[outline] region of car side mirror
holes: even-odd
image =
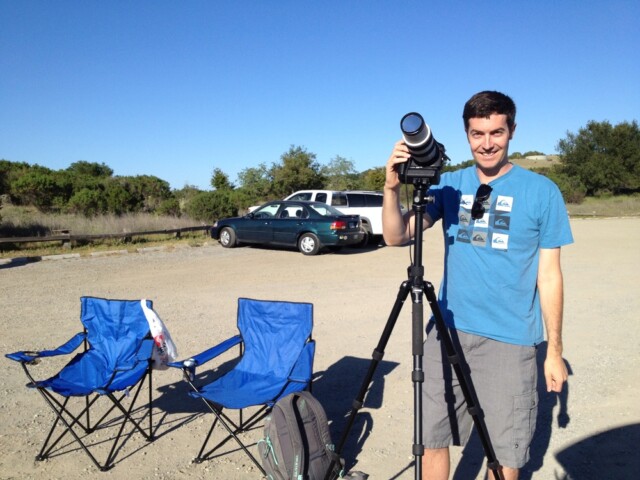
[[[248,219],[254,218],[255,214],[252,212],[250,212],[245,215],[245,218],[250,218]]]

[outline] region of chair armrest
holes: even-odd
[[[225,352],[234,346],[239,344],[243,341],[241,335],[236,335],[207,350],[189,358],[190,359],[168,363],[168,366],[176,368],[183,368],[200,366]]]
[[[315,341],[311,340],[304,347],[289,376],[289,380],[293,382],[306,383],[310,382],[311,380],[313,369],[313,362],[315,351]]]
[[[53,350],[35,351],[20,351],[4,355],[9,359],[25,363],[30,363],[39,358],[69,354],[79,347],[86,337],[85,333],[82,332],[77,334],[65,343]]]

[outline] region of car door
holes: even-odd
[[[273,235],[273,223],[278,217],[278,211],[281,206],[281,202],[273,202],[263,206],[251,213],[247,219],[238,230],[238,237],[239,241],[255,243],[271,243]]]
[[[295,246],[297,242],[298,233],[307,215],[304,206],[300,204],[284,204],[276,217],[272,223],[272,242],[283,245],[291,245]]]

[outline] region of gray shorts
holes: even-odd
[[[536,347],[509,344],[462,332],[451,331],[451,336],[457,353],[463,357],[467,375],[477,395],[477,402],[484,412],[484,419],[496,457],[501,465],[513,468],[520,468],[529,460],[529,449],[536,423],[538,397],[536,388],[537,380]],[[445,351],[434,324],[430,322],[427,328],[427,339],[424,345],[424,361],[425,382],[423,386],[423,440],[426,448],[442,448],[451,445],[465,445],[470,436],[473,420],[466,407],[466,403],[457,378],[445,355]]]

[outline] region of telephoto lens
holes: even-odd
[[[435,140],[428,125],[424,121],[423,117],[418,113],[412,112],[405,115],[401,120],[400,125],[404,141],[408,148],[415,163],[421,166],[430,166],[440,160],[442,155],[438,144]]]

